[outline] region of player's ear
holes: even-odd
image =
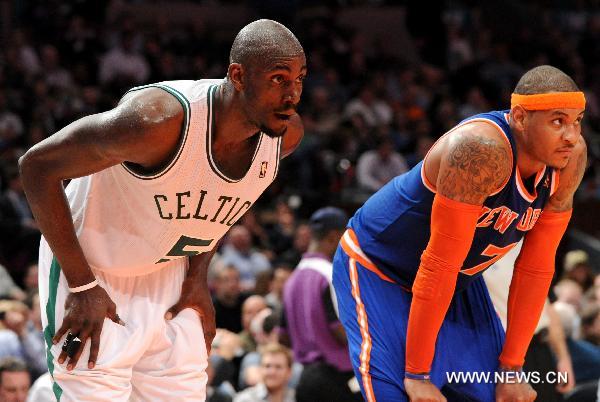
[[[229,79],[232,83],[237,91],[243,90],[244,84],[244,69],[242,65],[238,63],[231,63],[228,68],[228,72],[227,75]]]
[[[515,128],[520,131],[524,131],[525,123],[525,122],[527,118],[527,113],[525,109],[521,106],[520,105],[516,105],[512,108],[510,116],[511,120],[513,123]]]

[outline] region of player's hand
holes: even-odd
[[[501,383],[496,386],[496,402],[533,402],[537,395],[536,391],[526,382],[515,382],[511,383]]]
[[[53,344],[57,344],[64,335],[69,333],[80,340],[78,347],[70,349],[68,354],[67,350],[63,350],[58,358],[58,363],[61,364],[69,357],[70,358],[67,365],[67,370],[72,370],[76,365],[84,348],[85,344],[89,338],[91,341],[90,353],[88,363],[88,368],[92,369],[95,365],[99,351],[100,341],[100,337],[104,321],[106,317],[119,324],[124,325],[116,311],[116,306],[107,293],[102,287],[98,285],[88,290],[81,292],[69,294],[65,302],[65,314],[63,320],[62,325],[53,338]]]
[[[440,391],[434,384],[429,381],[409,379],[405,377],[404,382],[405,390],[408,395],[410,402],[447,402],[447,400]]]
[[[191,308],[197,312],[202,323],[202,327],[206,346],[207,354],[210,354],[211,345],[216,333],[215,311],[208,286],[205,281],[200,281],[193,277],[188,277],[183,282],[181,295],[177,303],[165,312],[165,319],[169,320],[174,318],[181,311],[186,308]]]

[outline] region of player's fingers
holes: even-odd
[[[100,339],[102,328],[102,324],[95,326],[91,334],[90,341],[91,342],[90,347],[90,353],[88,361],[88,368],[93,369],[96,363],[98,354],[99,353]]]
[[[168,309],[164,316],[166,320],[170,320],[176,317],[183,308],[181,304],[179,303],[177,303]]]
[[[55,334],[55,335],[52,340],[53,344],[57,344],[60,340],[65,334],[69,328],[70,324],[68,320],[64,319],[62,324],[58,331]]]
[[[80,332],[78,336],[73,340],[78,344],[77,348],[72,355],[67,365],[67,370],[71,370],[74,369],[83,351],[88,338],[89,338],[92,328],[90,325]]]
[[[67,341],[69,338],[70,334],[76,335],[79,333],[80,329],[77,327],[73,327],[68,330],[68,334],[67,337],[64,342],[62,348],[62,350],[58,358],[58,362],[59,364],[63,364],[68,356],[69,356],[69,344],[68,346]]]
[[[122,319],[121,319],[117,313],[116,308],[116,304],[111,302],[107,310],[106,316],[114,322],[121,325],[125,325],[125,324]]]
[[[61,364],[64,362],[67,356],[67,352],[62,350],[58,358],[58,363]]]

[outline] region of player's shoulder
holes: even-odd
[[[142,123],[153,124],[179,118],[183,116],[184,109],[179,99],[175,96],[159,86],[147,86],[127,92],[121,99],[116,109],[122,114],[137,118]]]
[[[446,155],[458,160],[471,160],[483,162],[487,160],[496,160],[506,167],[499,172],[505,171],[509,172],[512,168],[512,147],[506,135],[496,125],[491,123],[486,120],[477,120],[468,122],[459,126],[448,135],[446,146]]]
[[[500,190],[506,183],[512,174],[513,164],[513,157],[510,143],[496,127],[483,121],[474,121],[458,127],[447,135],[441,156],[440,171],[437,181],[438,191],[447,197],[472,204],[479,204],[490,195]]]

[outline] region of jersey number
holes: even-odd
[[[462,270],[460,272],[467,275],[474,275],[484,270],[494,263],[500,259],[518,243],[516,242],[503,247],[499,247],[491,244],[487,246],[481,254],[482,256],[491,257],[490,259],[474,267]]]
[[[163,258],[156,262],[157,263],[167,262],[175,259],[188,256],[192,256],[200,254],[202,251],[191,249],[186,249],[186,247],[204,247],[208,246],[212,243],[214,239],[204,239],[194,238],[182,235],[165,257],[173,257],[171,258]]]

